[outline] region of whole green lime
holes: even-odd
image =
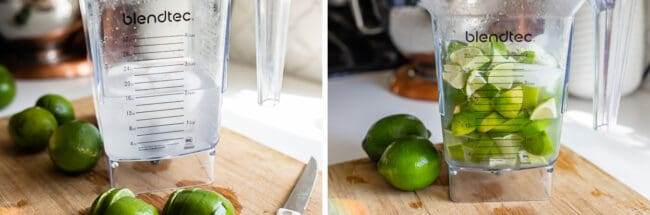
[[[436,150],[431,142],[427,139],[421,138],[408,137],[395,140],[385,151],[377,165],[378,172],[393,186],[398,189],[406,191],[412,191],[422,189],[433,183],[438,176],[441,168],[441,160],[440,153]]]
[[[13,100],[15,96],[16,90],[15,84],[11,74],[9,72],[4,66],[0,65],[0,109],[2,109],[8,106]]]
[[[155,207],[142,200],[138,199],[134,197],[123,197],[118,200],[112,204],[108,206],[104,215],[158,215],[158,212]]]
[[[163,215],[181,215],[185,214],[208,215],[214,214],[227,215],[235,215],[235,210],[231,202],[226,198],[218,193],[206,190],[194,188],[196,189],[178,190],[171,194],[163,209]]]
[[[407,137],[422,137],[426,138],[430,137],[430,133],[419,119],[414,116],[406,114],[398,114],[385,117],[374,123],[369,129],[362,143],[362,147],[373,162],[379,160],[387,146],[398,138]]]
[[[8,128],[11,139],[18,150],[23,151],[32,152],[39,151],[47,147],[49,138],[57,127],[57,122],[54,116],[48,110],[38,107],[32,107],[27,109],[26,109],[21,112],[14,115],[10,119]]]
[[[87,122],[81,121],[74,121],[62,125],[54,131],[50,139],[48,148],[50,157],[56,167],[61,170],[68,173],[77,173],[86,171],[92,168],[97,162],[101,156],[102,142],[99,132],[95,126]]]
[[[70,121],[74,120],[75,116],[74,110],[71,103],[65,98],[59,95],[53,94],[48,94],[43,96],[42,96],[37,100],[36,105],[37,106],[45,108],[53,114],[59,124],[60,125]]]

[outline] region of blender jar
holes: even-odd
[[[81,6],[88,47],[94,71],[94,95],[97,118],[109,164],[109,176],[112,187],[128,187],[137,192],[145,192],[213,182],[215,149],[220,137],[221,108],[227,70],[229,26],[231,0],[198,0],[184,1],[162,0],[81,0]],[[279,99],[283,68],[289,7],[290,1],[255,0],[259,103],[276,103]]]
[[[438,77],[445,158],[449,165],[450,197],[453,201],[486,201],[541,200],[550,197],[553,165],[559,154],[562,118],[566,105],[566,93],[570,61],[571,45],[573,30],[574,15],[584,2],[579,0],[501,0],[463,1],[421,0],[420,5],[430,11],[433,27]],[[611,43],[625,48],[626,27],[619,24],[618,38],[610,39],[611,29],[601,27],[595,36],[599,42],[596,56],[600,66],[598,72],[604,74],[618,69],[618,74],[598,78],[602,91],[599,113],[606,113],[610,116],[596,114],[599,119],[615,119],[616,106],[609,108],[618,102],[618,82],[622,67],[620,59],[609,58],[609,54],[620,53],[620,50],[610,50]],[[617,7],[619,19],[612,19],[614,4],[598,4],[606,1],[596,1],[593,7],[598,20],[611,24],[612,20],[625,20],[619,10],[631,8],[629,4],[624,7]],[[604,62],[610,62],[610,68],[603,68]],[[607,80],[613,86],[606,86]]]

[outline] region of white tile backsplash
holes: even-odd
[[[320,83],[322,75],[322,37],[323,33],[322,28],[322,0],[293,0],[291,6],[285,63],[285,74],[289,74],[307,80]],[[254,0],[233,0],[230,40],[231,44],[230,49],[230,62],[237,63],[255,65],[255,46],[254,23]]]

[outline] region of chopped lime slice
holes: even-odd
[[[552,119],[557,117],[557,112],[556,103],[554,98],[550,98],[536,107],[531,114],[530,117],[531,120],[533,120]]]
[[[456,65],[443,65],[443,69],[442,78],[449,83],[449,85],[456,89],[460,89],[464,87],[466,79],[465,74],[462,70],[460,66]]]
[[[539,88],[532,86],[528,86],[524,85],[523,87],[522,85],[523,95],[523,108],[530,110],[534,109],[537,104],[539,91]]]
[[[510,118],[514,118],[518,116],[523,104],[523,94],[521,86],[513,88],[502,93],[493,99],[493,105],[495,110],[500,114],[505,117]]]
[[[486,81],[481,74],[482,71],[478,70],[474,70],[468,75],[465,87],[465,92],[468,97],[472,95],[474,91],[478,90],[486,84]]]
[[[455,105],[457,106],[454,106],[454,109],[453,113],[456,114],[461,112],[461,107],[459,105]]]
[[[447,53],[451,54],[452,53],[453,53],[459,49],[466,47],[467,47],[467,43],[457,40],[453,40],[449,42],[447,49]]]
[[[480,132],[485,133],[496,127],[500,125],[506,121],[506,119],[497,113],[496,112],[492,112],[492,113],[483,118],[478,126],[477,130]]]
[[[477,124],[477,118],[475,114],[470,112],[460,112],[462,113],[454,114],[453,117],[451,124],[451,128],[453,136],[458,136],[468,134],[476,130]]]
[[[553,152],[554,151],[554,147],[552,142],[550,138],[546,132],[545,132],[540,133],[540,134],[529,137],[525,137],[523,142],[522,144],[524,149],[528,152],[534,155],[540,155],[542,156],[547,155]]]
[[[518,68],[517,64],[513,63],[502,63],[504,64],[499,64],[493,67],[492,69],[488,71],[487,79],[488,83],[492,84],[500,89],[508,89],[512,88],[514,82],[516,81],[517,77],[521,76],[520,68]]]
[[[520,132],[522,136],[528,137],[536,135],[542,132],[543,131],[551,124],[552,120],[535,120],[537,121],[532,121],[521,128]]]
[[[464,161],[465,159],[465,153],[462,144],[458,144],[456,145],[451,145],[447,146],[447,149],[451,158],[454,160],[460,161]]]

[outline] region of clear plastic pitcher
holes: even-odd
[[[566,106],[566,91],[572,40],[581,39],[573,36],[574,15],[585,1],[579,0],[421,0],[420,4],[430,12],[433,26],[439,87],[444,148],[446,160],[449,165],[450,197],[453,201],[486,201],[541,200],[550,197],[553,167],[559,153],[563,113]],[[622,74],[629,26],[630,9],[634,7],[634,1],[609,1],[592,1],[597,25],[596,41],[597,79],[583,81],[596,81],[598,95],[594,101],[596,127],[604,127],[615,122],[619,98],[620,78]]]
[[[220,114],[227,73],[231,0],[81,0],[81,7],[88,48],[94,71],[94,95],[97,118],[109,164],[109,176],[112,187],[129,187],[138,193],[176,187],[210,183],[213,179],[215,148],[220,136],[219,132],[221,119]],[[279,99],[283,70],[286,35],[290,0],[255,0],[259,103],[276,103]]]

